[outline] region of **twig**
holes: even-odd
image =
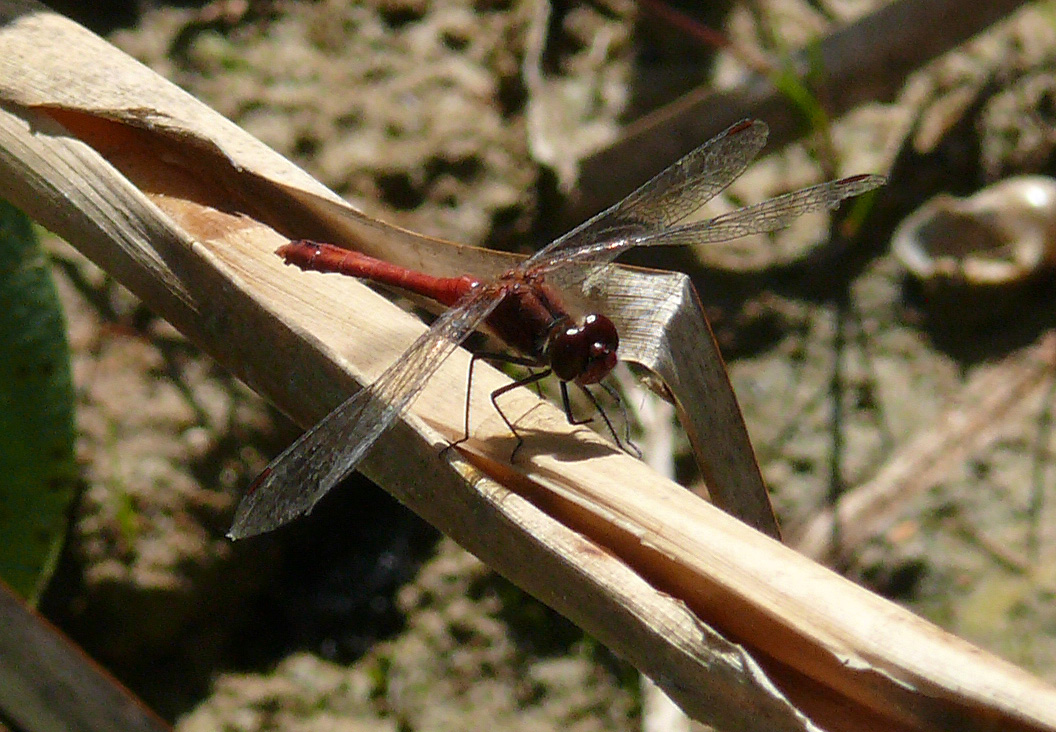
[[[973,379],[955,400],[956,406],[944,413],[892,456],[873,479],[843,495],[834,509],[825,509],[804,526],[790,531],[791,544],[806,555],[831,562],[842,563],[862,544],[886,531],[897,521],[899,512],[909,499],[933,486],[955,465],[994,439],[997,426],[1008,412],[1052,379],[1056,358],[1056,335],[1050,333],[1024,354],[1018,354]],[[839,526],[840,543],[836,545],[831,541]]]

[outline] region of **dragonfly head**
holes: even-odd
[[[555,374],[564,381],[574,381],[581,385],[593,384],[602,380],[616,366],[619,337],[615,325],[606,317],[599,314],[589,314],[579,323],[565,323],[557,327],[551,335],[546,349],[547,359]]]

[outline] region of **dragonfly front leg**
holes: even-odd
[[[621,440],[606,412],[595,396],[585,385],[577,384],[581,391],[585,394],[601,417],[614,441],[621,450],[641,459],[642,453],[630,438],[630,423],[626,409],[620,396],[613,388],[603,382],[598,383],[620,407],[623,414],[623,419],[626,431],[625,437]],[[561,381],[561,387],[562,399],[567,419],[571,425],[580,425],[590,423],[594,419],[575,420],[573,414],[567,388],[567,382]]]

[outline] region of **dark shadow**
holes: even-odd
[[[328,659],[347,664],[357,659],[379,641],[400,632],[405,620],[396,606],[395,595],[402,586],[414,577],[422,562],[430,556],[441,534],[404,506],[357,473],[326,495],[311,514],[274,533],[280,545],[281,565],[272,584],[254,600],[246,622],[232,643],[232,662],[243,667],[264,667],[297,649],[308,649]]]
[[[70,18],[101,36],[118,29],[133,26],[138,21],[141,3],[136,0],[96,0],[92,2],[83,2],[83,0],[44,0],[46,5],[55,11]]]
[[[967,367],[986,360],[1001,358],[1038,340],[1044,332],[1056,328],[1056,301],[1052,296],[1056,281],[1056,274],[1048,272],[1030,280],[1003,288],[971,287],[963,286],[938,292],[927,290],[920,282],[907,277],[902,284],[906,317],[916,322],[928,336],[935,348]]]
[[[626,116],[628,120],[636,119],[674,101],[710,80],[714,61],[719,51],[702,36],[712,29],[721,29],[732,6],[729,2],[699,2],[695,0],[653,0],[638,4],[637,20],[631,36],[635,45],[634,72],[630,81],[630,94]]]

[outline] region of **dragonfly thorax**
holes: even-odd
[[[605,316],[597,313],[587,315],[578,324],[566,319],[551,330],[544,352],[546,359],[556,376],[565,381],[573,381],[581,385],[597,383],[610,373],[617,363],[617,353],[619,338],[615,325]]]

